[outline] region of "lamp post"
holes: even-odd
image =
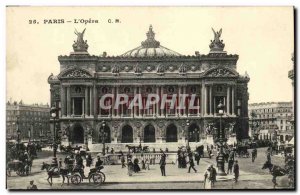
[[[20,151],[20,136],[21,132],[19,128],[18,116],[17,118],[16,125],[17,139],[17,153],[19,156],[19,151],[20,153],[19,149]]]
[[[218,113],[220,117],[220,127],[218,135],[218,142],[220,147],[220,151],[218,156],[217,157],[217,165],[218,169],[217,174],[221,176],[225,176],[226,175],[224,167],[225,161],[223,149],[225,140],[224,131],[222,127],[222,117],[224,114],[224,105],[220,102],[218,106],[217,105],[218,111]]]
[[[57,108],[53,106],[50,111],[51,117],[53,121],[53,157],[52,164],[53,166],[57,166],[57,160],[56,156],[57,150],[56,135],[56,125],[57,113],[58,109]]]
[[[187,139],[187,145],[189,148],[189,141],[190,137],[188,128],[190,123],[189,124],[189,120],[186,120],[186,129],[188,138]]]
[[[102,128],[100,128],[100,134],[102,138],[102,146],[103,144],[102,153],[104,157],[105,155],[105,141],[106,137],[105,126],[106,126],[105,121],[102,121],[102,126],[101,124]]]

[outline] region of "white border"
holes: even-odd
[[[29,0],[25,1],[19,0],[2,0],[0,3],[0,57],[1,64],[0,77],[0,89],[2,89],[0,96],[0,113],[1,121],[0,125],[1,133],[1,142],[0,152],[3,158],[2,158],[0,170],[0,182],[1,194],[6,194],[10,193],[5,189],[5,184],[6,180],[5,175],[5,139],[5,121],[6,83],[6,50],[6,10],[5,12],[6,5],[40,6],[109,6],[289,6],[293,5],[299,9],[300,5],[300,1],[298,0],[254,0],[250,1],[232,0],[225,1],[223,0],[212,0],[208,1],[202,0],[186,0],[182,1],[176,0],[129,0],[125,1],[119,0],[102,1],[92,0],[86,1],[74,0],[70,1],[62,0],[58,0],[46,1],[42,2],[41,0]],[[171,193],[173,192],[151,192],[151,194],[160,194]],[[262,192],[250,192],[257,194],[265,194],[271,192],[264,191]],[[135,192],[110,192],[110,194],[125,193],[137,193]],[[74,193],[72,192],[54,192],[59,194]],[[26,192],[14,192],[14,194],[22,194]],[[105,194],[109,192],[95,192],[98,193]],[[299,26],[299,20],[297,20],[297,26]],[[299,140],[299,132],[298,132],[297,140]],[[299,160],[299,148],[297,156]],[[298,51],[296,56],[299,56],[299,49]],[[40,194],[44,192],[40,192],[36,194]],[[199,193],[206,193],[204,192],[196,192]],[[299,39],[296,44],[298,45]],[[248,192],[241,192],[244,193],[250,193]],[[297,187],[299,188],[299,182]],[[225,190],[221,192],[224,193]],[[299,177],[296,178],[299,180]],[[213,194],[218,193],[214,192]],[[299,92],[298,95],[299,98]]]

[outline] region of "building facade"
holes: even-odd
[[[59,124],[63,132],[65,143],[74,144],[89,144],[89,148],[93,150],[100,150],[102,140],[115,149],[123,148],[128,144],[143,144],[158,148],[166,147],[176,149],[180,145],[184,145],[188,142],[192,144],[205,141],[208,127],[212,129],[210,133],[216,136],[218,131],[220,118],[217,107],[219,103],[223,104],[225,113],[222,117],[222,127],[226,133],[231,123],[238,140],[248,137],[248,90],[247,86],[249,79],[248,75],[241,76],[236,70],[238,55],[227,54],[224,50],[225,44],[220,40],[221,32],[214,32],[215,38],[211,41],[209,54],[203,55],[196,51],[194,56],[182,55],[163,46],[155,38],[155,34],[151,25],[146,35],[146,40],[138,47],[118,56],[108,56],[105,52],[100,56],[92,56],[87,52],[88,44],[83,39],[84,31],[77,34],[77,40],[73,45],[74,52],[66,56],[59,56],[60,68],[60,73],[56,75],[51,74],[48,79],[51,93],[51,104],[59,108]],[[156,94],[159,98],[166,94],[168,101],[176,93],[175,105],[171,106],[168,102],[163,103],[165,108],[161,108],[162,101],[160,100],[146,109],[136,106],[132,109],[128,109],[130,103],[137,94],[141,94],[141,104],[145,105],[148,94]],[[125,104],[115,107],[117,94],[128,94]],[[194,94],[194,102],[189,96],[184,100],[185,109],[179,109],[179,102],[182,94]],[[103,101],[103,105],[112,105],[111,109],[104,109],[100,106],[102,97],[108,94],[113,95]],[[105,130],[105,139],[101,130]]]
[[[47,139],[47,135],[50,134],[49,117],[50,110],[49,105],[34,104],[30,105],[23,104],[21,100],[18,104],[15,100],[15,102],[10,102],[8,101],[6,105],[6,127],[7,131],[6,133],[7,139],[17,139],[17,128],[20,132],[20,139],[24,141],[34,140],[38,140]]]
[[[276,140],[282,142],[289,141],[293,135],[293,124],[290,122],[293,117],[293,109],[292,102],[266,102],[264,103],[257,103],[249,104],[249,120],[251,131],[253,131],[253,124],[256,124],[256,128],[259,140]],[[256,133],[251,133],[254,134]]]

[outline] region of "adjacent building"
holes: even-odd
[[[48,139],[46,134],[51,134],[50,130],[49,121],[49,116],[50,110],[49,105],[34,104],[30,105],[24,104],[21,100],[19,103],[13,102],[8,101],[6,105],[6,131],[7,129],[6,135],[7,139],[17,139],[17,131],[19,128],[20,134],[20,139],[23,141]]]
[[[222,130],[228,133],[229,126],[234,131],[238,139],[248,138],[248,86],[249,78],[247,74],[241,75],[236,71],[238,55],[227,54],[224,50],[225,45],[220,38],[221,32],[214,32],[214,39],[210,43],[210,53],[201,55],[197,50],[193,56],[181,54],[161,45],[156,39],[151,25],[146,35],[146,39],[137,47],[117,56],[110,56],[105,52],[100,56],[90,55],[87,50],[88,46],[87,41],[83,40],[84,30],[82,33],[76,32],[77,38],[73,45],[74,51],[69,55],[59,56],[58,60],[60,64],[60,73],[56,75],[51,74],[48,79],[51,93],[51,105],[59,109],[59,124],[64,136],[64,144],[88,144],[91,150],[101,150],[103,138],[108,145],[116,150],[123,149],[129,144],[137,145],[141,143],[156,148],[167,148],[176,150],[178,146],[200,142],[205,142],[206,136],[208,132],[217,137],[220,126],[220,117],[217,106],[221,103],[224,107],[224,114],[222,118]],[[159,98],[166,94],[168,99],[177,93],[175,108],[168,103],[161,109],[161,101],[157,102],[146,109],[135,106],[133,110],[127,109],[136,94],[141,94],[142,103],[144,106],[148,94],[156,94]],[[179,109],[180,94],[194,94],[195,100],[191,106],[191,98],[186,98],[184,109]],[[115,108],[117,94],[125,94],[129,97],[124,105]],[[112,105],[112,109],[100,107],[101,98],[109,94],[114,95],[104,100],[104,105]]]
[[[252,134],[252,136],[257,136],[259,140],[276,140],[282,142],[288,141],[294,136],[293,124],[290,122],[293,117],[293,106],[292,102],[265,102],[263,103],[257,103],[249,104],[249,122]]]

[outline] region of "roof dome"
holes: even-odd
[[[173,56],[180,56],[182,55],[165,47],[161,45],[160,46],[160,42],[155,40],[155,34],[152,29],[152,25],[150,25],[149,30],[146,34],[147,35],[147,39],[145,41],[141,42],[141,46],[140,46],[125,53],[120,56],[125,57],[154,57]]]

